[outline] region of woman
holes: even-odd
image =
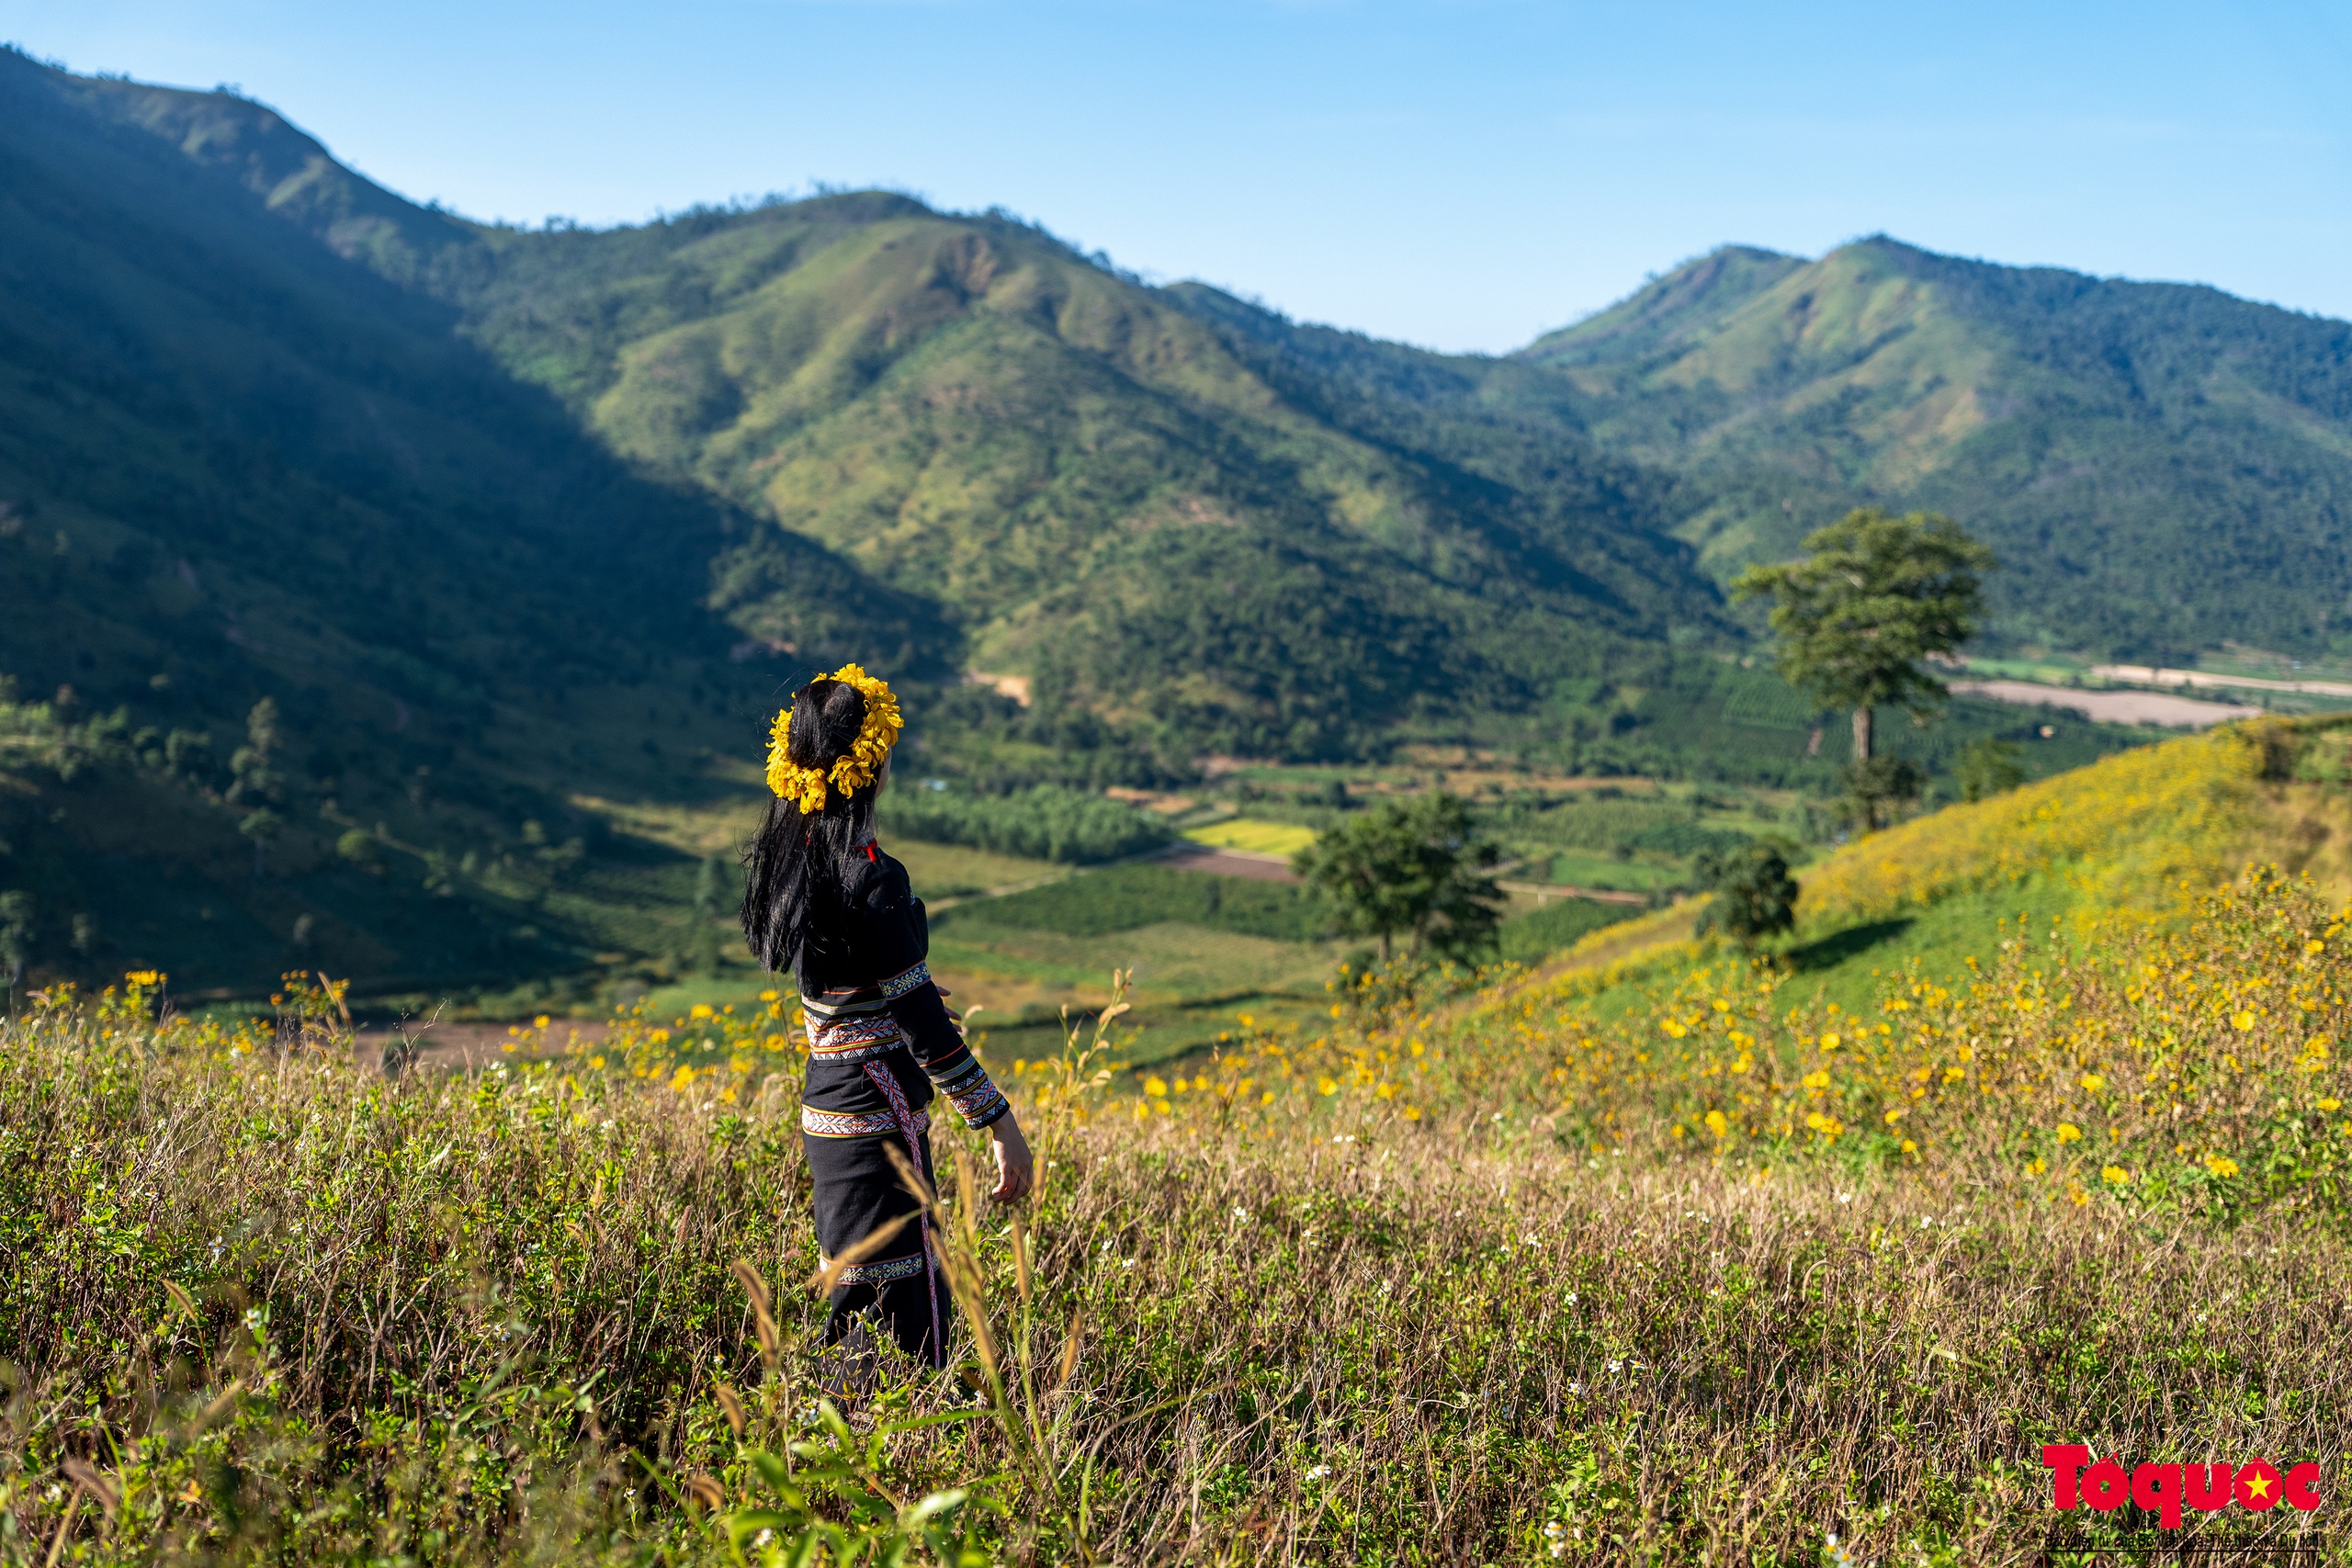
[[[801,1111],[804,1142],[813,1174],[820,1253],[835,1258],[883,1225],[921,1207],[895,1170],[888,1150],[894,1145],[931,1181],[929,1102],[943,1094],[969,1126],[989,1128],[999,1178],[992,1197],[1009,1203],[1031,1187],[1032,1156],[1009,1105],[971,1053],[926,967],[928,935],[923,905],[911,895],[907,871],[875,842],[873,811],[902,721],[889,687],[852,663],[798,691],[774,726],[766,778],[775,797],[747,858],[748,879],[741,919],[753,951],[771,973],[792,969],[806,1016],[811,1050]],[[882,1247],[842,1270],[831,1296],[825,1343],[838,1343],[875,1318],[904,1350],[935,1367],[945,1366],[950,1302],[925,1221],[904,1224]]]

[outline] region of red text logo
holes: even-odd
[[[2162,1529],[2180,1529],[2186,1507],[2211,1514],[2236,1504],[2253,1512],[2267,1511],[2283,1500],[2292,1508],[2307,1512],[2320,1506],[2318,1463],[2301,1462],[2283,1471],[2269,1461],[2258,1457],[2240,1467],[2230,1464],[2143,1463],[2127,1472],[2118,1455],[2094,1461],[2087,1445],[2049,1444],[2042,1449],[2042,1461],[2052,1472],[2052,1501],[2057,1509],[2071,1510],[2085,1503],[2095,1511],[2112,1511],[2128,1501],[2158,1515]]]

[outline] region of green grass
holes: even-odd
[[[1146,863],[1084,874],[1011,896],[964,905],[939,917],[933,931],[948,934],[994,927],[1054,931],[1075,936],[1102,935],[1168,921],[1295,942],[1317,942],[1330,935],[1327,913],[1312,893],[1299,886],[1208,874]]]
[[[2002,942],[2026,933],[2045,934],[2081,905],[2080,895],[2059,876],[2039,876],[1998,888],[1963,891],[1919,908],[1871,919],[1805,923],[1779,949],[1795,975],[1779,995],[1784,1008],[1826,1001],[1858,1011],[1874,1000],[1888,978],[1910,969],[1946,985],[1965,975],[1971,957],[1983,964],[1996,956]]]
[[[1690,875],[1686,863],[1645,857],[1621,860],[1611,856],[1564,852],[1552,854],[1536,863],[1551,884],[1612,890],[1646,892],[1688,885]]]
[[[1505,920],[1498,931],[1499,955],[1506,963],[1536,964],[1593,931],[1621,921],[1639,912],[1632,908],[1577,898],[1559,898]]]
[[[885,840],[885,849],[906,865],[914,892],[932,905],[982,896],[999,889],[1017,887],[1057,879],[1070,874],[1070,868],[1045,861],[1005,855],[971,848],[895,837]]]
[[[933,937],[933,966],[948,969],[992,970],[1040,977],[1105,979],[1113,968],[1132,968],[1144,989],[1189,998],[1272,987],[1287,982],[1319,986],[1323,973],[1322,950],[1306,944],[1170,922],[1159,922],[1105,934],[1071,935],[1047,930],[962,926]]]

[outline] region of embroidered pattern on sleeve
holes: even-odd
[[[879,982],[879,988],[886,1000],[896,1000],[922,986],[933,982],[926,963],[920,963],[901,974]]]
[[[967,1126],[978,1128],[990,1123],[1003,1114],[1009,1104],[978,1061],[967,1057],[966,1063],[949,1077],[933,1080],[939,1092],[949,1100]]]

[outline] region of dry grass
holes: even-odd
[[[1458,1038],[1412,1052],[1409,1015],[1379,1016],[1345,1043],[1370,1082],[1331,1080],[1305,1044],[1250,1094],[1190,1084],[1182,1113],[1134,1112],[1053,1075],[1023,1074],[1051,1164],[1034,1212],[1033,1362],[1053,1367],[1075,1314],[1081,1346],[1066,1384],[1039,1393],[1041,1471],[993,1424],[904,1425],[967,1396],[921,1379],[857,1418],[879,1427],[872,1483],[904,1498],[973,1477],[1007,1516],[965,1510],[971,1528],[1014,1559],[1268,1562],[1817,1562],[1831,1533],[1861,1561],[2026,1562],[2054,1528],[2037,1461],[2041,1442],[2074,1438],[2146,1459],[2272,1456],[2341,1465],[2352,1375],[2334,1350],[2352,1269],[2323,1209],[2288,1201],[2216,1218],[2118,1201],[2018,1202],[2019,1190],[1826,1145],[1785,1149],[1770,1169],[1691,1151],[1656,1120],[1592,1140]],[[728,1551],[716,1520],[755,1495],[760,1433],[738,1444],[718,1386],[802,1438],[804,1476],[838,1445],[811,1411],[809,1246],[792,1110],[796,1054],[767,1051],[771,1010],[692,1020],[718,1043],[697,1071],[674,1031],[590,1058],[387,1084],[332,1052],[142,1021],[138,998],[118,996],[96,1015],[52,1011],[0,1034],[8,1257],[0,1350],[17,1370],[0,1443],[0,1551],[29,1562],[66,1535],[78,1560],[719,1561]],[[1012,1237],[990,1220],[977,1235],[999,1341],[1015,1359]],[[775,1290],[783,1343],[765,1364],[735,1258]],[[1049,1477],[1083,1470],[1086,1511],[1057,1524]],[[1421,1063],[1426,1109],[1378,1092]]]

